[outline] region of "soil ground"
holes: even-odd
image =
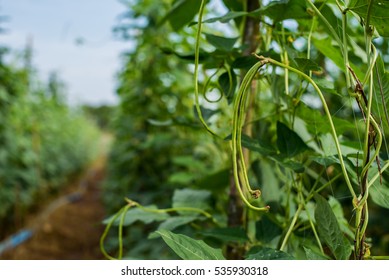
[[[99,240],[104,228],[101,223],[104,216],[104,208],[101,201],[100,191],[100,187],[104,174],[104,159],[99,159],[78,179],[64,188],[62,192],[38,213],[28,218],[25,227],[34,230],[33,236],[28,240],[15,248],[5,252],[0,259],[17,260],[88,260],[104,259],[99,248]]]

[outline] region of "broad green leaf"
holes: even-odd
[[[126,226],[132,225],[134,223],[138,221],[140,221],[146,224],[148,224],[157,221],[161,221],[165,220],[171,216],[166,213],[158,213],[152,212],[138,208],[131,208],[126,214],[125,216],[123,225]],[[147,209],[153,210],[157,210],[158,208],[154,205],[150,205],[145,207]],[[106,224],[110,221],[112,217],[109,217],[102,222]],[[118,218],[114,223],[114,225],[118,225],[119,223],[120,218]]]
[[[375,77],[374,87],[375,91],[375,95],[374,98],[375,102],[373,102],[374,109],[373,114],[381,116],[385,129],[389,129],[389,114],[388,110],[389,106],[389,73],[385,69],[385,65],[380,54],[377,59],[374,73]]]
[[[235,11],[239,11],[243,10],[244,7],[242,1],[230,0],[223,0],[224,5],[230,10]]]
[[[315,198],[317,205],[315,211],[315,219],[317,224],[317,228],[320,238],[325,242],[337,260],[347,260],[351,253],[351,246],[348,241],[348,240],[344,238],[342,231],[341,231],[337,220],[329,204],[326,199],[316,193]]]
[[[229,181],[230,169],[224,169],[200,179],[196,184],[197,188],[205,189],[209,190],[213,192],[219,192],[224,189],[229,185]]]
[[[256,237],[258,241],[268,244],[269,243],[274,239],[282,234],[282,228],[278,225],[276,224],[265,215],[266,216],[262,216],[261,220],[256,223]]]
[[[181,1],[176,1],[176,2],[166,16],[162,19],[161,23],[163,23],[168,20],[170,24],[175,31],[177,31],[192,21],[192,20],[199,10],[201,2],[202,1],[196,0],[179,0]]]
[[[292,160],[287,156],[285,154],[281,155],[276,155],[277,151],[270,145],[266,143],[260,139],[254,139],[246,135],[242,135],[242,146],[252,151],[257,152],[268,157],[281,165],[286,168],[292,169],[296,172],[300,173],[304,171],[304,166],[300,163]],[[231,136],[227,136],[226,140],[231,140]]]
[[[320,5],[320,11],[329,24],[330,24],[337,33],[339,38],[342,38],[342,24],[341,19],[336,16],[333,10],[328,4],[328,0],[327,3],[323,5]],[[321,19],[321,17],[318,17],[318,22],[319,20],[320,26],[324,29],[326,33],[334,39],[336,40],[334,36],[328,27]]]
[[[228,52],[232,50],[234,48],[233,47],[237,41],[238,37],[234,38],[231,38],[223,37],[207,33],[205,33],[206,39],[207,41],[217,49]]]
[[[173,157],[172,162],[177,165],[185,167],[190,170],[195,170],[199,172],[205,172],[206,170],[203,163],[199,160],[195,158],[191,155],[184,155],[182,156],[177,156]]]
[[[225,260],[223,255],[221,249],[215,249],[211,247],[201,240],[196,240],[184,235],[180,234],[175,234],[169,231],[161,229],[156,232],[160,235],[169,247],[180,257],[184,260]]]
[[[259,153],[263,155],[276,155],[277,152],[270,144],[266,143],[260,139],[254,139],[248,136],[243,134],[241,139],[242,143],[242,146],[252,151],[258,152]],[[228,136],[224,139],[229,141],[232,139],[230,134],[229,136]]]
[[[319,110],[310,108],[300,100],[298,107],[296,108],[296,112],[297,116],[305,122],[307,130],[313,135],[317,135],[331,133],[331,128],[327,116],[321,114]],[[338,134],[342,134],[349,130],[355,130],[355,125],[351,122],[347,120],[336,117],[332,117],[336,130]]]
[[[202,113],[204,120],[207,120],[212,116],[220,111],[219,109],[215,110],[210,109],[200,106],[200,109]],[[193,110],[194,114],[197,120],[198,119],[199,119],[197,111],[195,106],[194,105]]]
[[[313,37],[312,40],[316,48],[324,55],[330,59],[344,72],[345,72],[344,60],[343,59],[340,49],[333,46],[331,38],[319,39],[317,39]]]
[[[384,37],[389,37],[389,29],[388,25],[389,15],[389,0],[377,0],[373,1],[365,0],[351,0],[348,8],[363,18],[366,23],[369,7],[369,3],[372,2],[372,4],[370,16],[370,20],[369,24],[374,25],[380,35]]]
[[[328,260],[328,258],[327,257],[322,255],[322,254],[314,252],[313,250],[304,246],[303,247],[308,261],[309,260]]]
[[[200,220],[205,218],[198,216],[175,216],[169,218],[164,221],[158,226],[158,230],[162,230],[162,229],[171,231],[183,225],[188,224],[196,220]],[[154,232],[149,235],[149,238],[155,238],[159,236],[156,232]]]
[[[210,203],[211,194],[210,192],[205,190],[183,189],[182,190],[178,189],[174,191],[173,200],[173,208],[182,207],[187,207],[196,208],[204,210],[206,210],[210,208],[209,202]],[[178,211],[182,214],[187,215],[193,215],[193,212],[187,211]]]
[[[295,258],[287,253],[282,251],[270,248],[262,247],[253,247],[248,253],[246,259],[249,260],[294,260]]]
[[[250,56],[244,56],[236,58],[234,62],[233,60],[232,66],[233,68],[238,69],[249,69],[258,62],[258,59],[252,55],[248,55]]]
[[[321,67],[318,65],[313,61],[309,59],[303,58],[294,58],[293,60],[297,65],[299,70],[304,72],[313,71],[321,71]]]
[[[252,67],[258,62],[258,58],[253,55],[249,55],[247,56],[240,56],[236,58],[235,59],[232,64],[232,68],[237,69],[243,69],[248,70]],[[265,57],[272,57],[272,58],[277,60],[281,60],[280,54],[275,51],[272,48],[268,51],[259,53],[258,55],[261,55]]]
[[[345,68],[342,54],[340,48],[334,46],[333,47],[331,38],[319,39],[312,37],[312,41],[315,46],[323,55],[327,57],[332,61],[334,62],[337,67],[344,72],[345,72]],[[351,62],[350,61],[350,65],[359,79],[363,79],[365,74],[360,70],[362,69]]]
[[[256,178],[258,183],[259,183],[262,194],[262,200],[267,204],[273,201],[280,201],[280,199],[283,194],[280,190],[278,174],[275,173],[274,163],[266,158],[259,158],[252,163],[251,166],[252,171]]]
[[[340,96],[342,95],[334,88],[334,85],[333,81],[330,81],[325,78],[314,78],[314,80],[316,84],[320,89],[323,92],[334,94]]]
[[[171,119],[163,121],[151,119],[147,119],[147,122],[154,126],[170,126],[174,123],[173,122]]]
[[[305,169],[304,165],[302,163],[295,161],[291,160],[287,157],[283,156],[271,156],[271,159],[275,160],[278,163],[282,166],[286,168],[290,169],[297,173],[303,173]]]
[[[271,1],[267,6],[263,8],[258,11],[259,14],[263,14],[271,18],[276,22],[281,21],[287,19],[297,19],[312,18],[307,12],[307,8],[305,0],[281,0],[279,1]]]
[[[195,57],[194,53],[181,53],[176,51],[171,48],[167,47],[160,47],[160,50],[165,54],[170,55],[174,55],[182,59],[191,63],[193,63]],[[211,54],[203,50],[200,50],[199,57],[199,63],[202,63],[211,57]]]
[[[277,122],[277,146],[280,152],[288,158],[293,157],[309,149],[309,148],[296,132],[295,132],[287,127],[286,125],[281,122]]]
[[[196,174],[194,174],[191,172],[175,172],[169,176],[168,181],[169,183],[183,185],[187,185],[194,181]]]
[[[218,21],[222,23],[226,23],[233,19],[235,19],[244,16],[248,14],[249,13],[241,11],[233,12],[235,11],[231,11],[229,12],[223,16],[211,18],[203,21],[205,22],[203,23],[211,23],[216,22]]]
[[[384,208],[389,209],[389,188],[384,185],[376,184],[370,187],[369,192],[369,193],[374,203]]]
[[[244,147],[249,149],[249,150],[257,152],[263,155],[275,155],[276,153],[276,151],[270,144],[266,143],[260,139],[254,139],[246,135],[242,135],[242,144]]]
[[[230,73],[226,72],[225,72],[219,76],[218,81],[220,88],[221,89],[223,94],[227,99],[229,104],[231,104],[233,100],[235,90],[237,86],[237,78],[235,73],[232,69]]]
[[[248,238],[243,228],[232,228],[228,227],[230,228],[217,228],[204,231],[201,231],[200,234],[206,237],[212,237],[220,240],[224,242],[247,242]]]
[[[330,195],[328,202],[329,203],[339,225],[342,232],[346,234],[348,237],[352,238],[354,237],[354,233],[353,232],[350,228],[348,221],[344,216],[344,214],[343,209],[341,204],[338,200],[331,196]]]

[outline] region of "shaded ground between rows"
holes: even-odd
[[[99,240],[104,228],[100,223],[104,217],[104,210],[101,199],[100,185],[104,177],[104,169],[105,161],[102,157],[94,163],[81,177],[65,187],[62,192],[42,209],[27,220],[25,227],[34,231],[31,238],[13,249],[6,251],[0,258],[0,259],[19,260],[85,260],[104,259],[99,248]]]

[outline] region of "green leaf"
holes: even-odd
[[[278,163],[283,167],[291,169],[296,172],[300,173],[304,171],[304,167],[301,163],[291,160],[286,154],[280,155],[276,155],[277,151],[269,144],[266,143],[260,139],[254,139],[246,135],[242,135],[242,146],[252,151],[257,152],[268,157]],[[229,136],[224,140],[231,140],[231,136]]]
[[[343,209],[341,203],[336,199],[334,197],[330,196],[328,202],[329,203],[338,223],[340,227],[341,231],[351,238],[355,237],[354,236],[354,234],[352,230],[350,229],[348,221],[344,216]]]
[[[201,106],[200,105],[200,109],[202,113],[204,120],[207,120],[212,116],[220,111],[219,109],[216,110],[205,108]],[[196,118],[197,119],[199,119],[199,117],[195,106],[193,106],[193,111]]]
[[[265,7],[259,10],[258,13],[263,14],[271,18],[276,22],[281,21],[287,19],[298,19],[311,18],[311,16],[307,13],[307,9],[305,0],[282,0],[278,1],[272,1]]]
[[[201,220],[205,218],[201,216],[175,216],[169,218],[164,221],[158,226],[158,230],[167,230],[171,231],[183,225],[188,224],[196,220]],[[149,238],[155,238],[159,236],[156,232],[154,232],[149,235]]]
[[[211,194],[209,191],[203,190],[183,189],[181,190],[177,189],[179,190],[175,190],[173,197],[173,208],[182,207],[187,207],[196,208],[204,210],[206,210],[210,208],[209,201],[210,203]],[[193,213],[189,213],[188,211],[182,211],[181,214],[188,215],[193,215]]]
[[[169,21],[169,22],[172,27],[174,31],[178,31],[183,27],[192,21],[192,20],[199,10],[201,2],[202,1],[194,0],[179,0],[181,1],[176,1],[176,2],[166,16],[162,19],[161,24],[165,22],[165,21]]]
[[[243,228],[238,227],[234,228],[228,227],[230,228],[217,228],[204,231],[201,231],[200,234],[206,237],[212,237],[220,240],[224,242],[244,242],[248,241],[248,238],[245,231],[244,232]]]
[[[342,33],[343,31],[342,26],[342,22],[335,14],[333,10],[328,4],[329,4],[327,0],[326,3],[320,5],[320,11],[329,24],[331,25],[337,34],[339,38],[342,38]],[[328,26],[322,21],[321,17],[318,17],[319,22],[320,24],[319,26],[323,27],[323,28],[327,34],[331,36],[334,40],[337,40],[333,37],[335,36],[330,30]]]
[[[227,99],[229,104],[231,104],[233,100],[235,90],[237,86],[237,78],[235,73],[233,70],[230,72],[231,76],[231,78],[228,72],[225,72],[219,76],[218,81],[221,90],[223,94]]]
[[[277,146],[280,152],[286,156],[288,158],[295,156],[309,149],[309,148],[296,132],[290,129],[284,124],[283,123],[278,121],[277,124]]]
[[[389,15],[389,0],[376,0],[371,2],[374,4],[372,4],[369,24],[374,25],[380,35],[384,37],[389,37],[389,29],[388,25]],[[348,8],[363,18],[366,23],[370,0],[351,0]]]
[[[294,58],[293,60],[297,65],[299,70],[304,72],[313,71],[320,71],[322,70],[320,66],[318,65],[313,61],[309,59],[303,58]]]
[[[322,254],[314,252],[313,250],[304,246],[303,247],[308,261],[309,260],[328,260],[328,258],[327,257],[322,255]]]
[[[138,221],[140,221],[146,224],[148,224],[157,221],[161,221],[165,220],[171,216],[166,213],[158,213],[146,211],[141,208],[131,208],[126,214],[125,216],[123,225],[126,226],[132,225],[134,223]],[[151,205],[144,207],[151,210],[157,210],[158,208],[154,205]],[[109,217],[102,222],[106,224],[110,221],[112,217]],[[119,223],[119,219],[117,219],[114,223],[114,225],[118,225]]]
[[[195,57],[194,53],[182,53],[178,52],[173,49],[169,47],[160,47],[160,50],[165,54],[170,55],[174,55],[183,60],[193,63]],[[200,50],[199,57],[199,63],[202,63],[212,56],[211,55],[211,54],[202,50]]]
[[[246,259],[249,260],[292,260],[296,259],[293,256],[286,253],[285,252],[270,248],[262,247],[253,247],[248,253]]]
[[[196,184],[197,188],[205,189],[209,190],[213,192],[219,192],[224,189],[229,185],[229,181],[230,169],[224,169],[209,175],[200,179]]]
[[[201,161],[195,158],[191,155],[183,155],[181,156],[176,156],[172,158],[172,162],[177,165],[185,167],[190,170],[194,170],[197,171],[202,172],[206,171],[206,169]]]
[[[326,199],[316,193],[315,198],[317,205],[315,211],[315,219],[317,224],[317,228],[320,238],[325,242],[337,260],[347,260],[351,253],[351,247],[347,239],[344,238],[342,231],[341,231],[337,220],[329,204]]]
[[[215,249],[211,247],[201,240],[196,240],[184,235],[180,234],[175,234],[169,231],[165,230],[158,230],[157,232],[163,239],[170,248],[180,257],[185,260],[225,260],[221,250],[219,249]]]
[[[301,118],[306,124],[306,126],[309,132],[314,135],[326,134],[331,132],[331,128],[328,121],[327,117],[325,115],[321,114],[319,110],[310,108],[305,104],[301,101],[300,101],[296,110],[297,116]],[[347,120],[332,116],[332,119],[336,128],[338,134],[342,134],[348,130],[354,130],[356,125]]]
[[[235,11],[240,11],[244,9],[243,3],[241,1],[231,0],[223,0],[224,5],[230,10]]]
[[[230,11],[223,16],[211,18],[203,21],[205,23],[213,23],[218,21],[222,23],[226,23],[233,19],[235,19],[244,16],[248,14],[249,13],[241,11],[233,12],[235,11]]]
[[[173,122],[171,119],[163,121],[151,119],[147,119],[147,122],[154,126],[170,126],[174,123]]]
[[[343,57],[339,48],[332,45],[332,41],[331,38],[319,39],[312,37],[312,41],[315,46],[323,55],[327,57],[334,62],[337,67],[342,71],[345,72],[345,68],[344,64]],[[351,62],[350,61],[350,66],[354,71],[358,78],[362,80],[364,77],[364,73],[360,70],[362,69]]]
[[[378,114],[382,116],[383,124],[386,130],[389,129],[389,114],[388,110],[389,106],[389,73],[385,69],[385,65],[380,54],[377,59],[374,73],[375,77],[374,87],[375,89],[376,95],[374,98],[377,102],[373,102],[374,110]]]
[[[248,55],[250,56],[245,56],[239,57],[234,60],[232,64],[232,67],[236,69],[249,69],[255,64],[258,62],[258,61],[259,60],[252,55]]]
[[[278,225],[268,218],[268,216],[263,216],[260,221],[256,223],[256,236],[257,240],[267,244],[271,242],[274,239],[282,234],[282,228]]]
[[[369,188],[369,193],[374,203],[384,208],[389,209],[389,188],[386,187],[386,186],[378,184],[375,184]]]
[[[194,181],[196,175],[191,172],[176,172],[170,175],[168,179],[168,182],[172,184],[187,185]]]
[[[228,38],[215,35],[207,33],[205,33],[206,39],[207,41],[217,49],[228,52],[232,50],[234,46],[238,39],[238,37],[234,38]]]
[[[274,155],[276,154],[276,150],[271,146],[268,144],[264,142],[259,139],[254,139],[246,135],[242,135],[242,144],[244,147],[249,149],[249,150],[257,152],[263,155]]]
[[[290,169],[297,173],[303,173],[305,169],[304,165],[302,163],[295,161],[291,160],[287,157],[281,156],[271,156],[271,159],[275,160],[278,163],[282,166],[286,168]]]

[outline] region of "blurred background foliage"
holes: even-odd
[[[27,47],[20,59],[12,60],[8,62],[3,58],[7,55],[11,56],[10,51],[4,46],[0,59],[0,206],[0,233],[2,238],[23,224],[23,220],[31,207],[36,205],[43,201],[45,197],[56,192],[73,176],[78,174],[95,159],[99,151],[98,147],[101,133],[96,124],[82,114],[80,110],[70,107],[64,103],[65,85],[54,72],[46,84],[36,78],[36,71],[32,66],[31,50]]]

